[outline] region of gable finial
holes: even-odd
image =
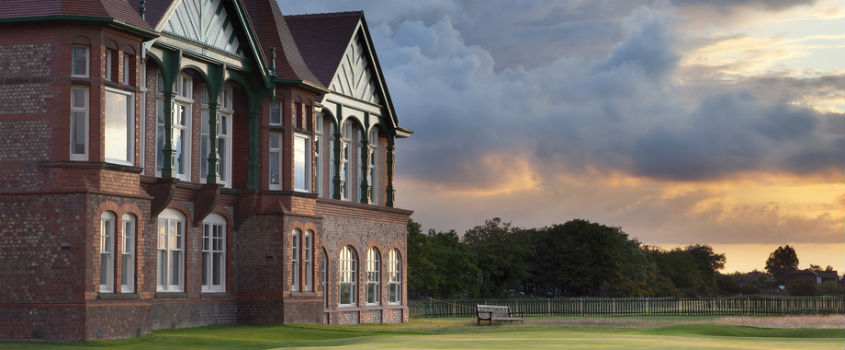
[[[270,68],[273,72],[274,75],[276,71],[276,52],[275,47],[271,47],[270,50]]]
[[[146,10],[145,6],[146,0],[139,0],[139,12],[142,19],[145,19],[145,14]]]

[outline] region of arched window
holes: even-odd
[[[100,237],[100,282],[99,291],[102,293],[110,293],[114,291],[113,284],[114,271],[113,269],[114,263],[113,257],[115,226],[115,216],[112,212],[106,211],[101,214]]]
[[[226,219],[217,214],[210,214],[203,220],[202,267],[202,292],[225,292],[226,249]]]
[[[401,287],[402,279],[402,261],[398,249],[392,249],[389,254],[388,276],[389,280],[389,298],[388,302],[392,304],[399,304],[402,300],[402,291]]]
[[[157,259],[157,291],[184,291],[184,286],[183,282],[184,278],[184,245],[185,217],[178,211],[171,209],[166,209],[158,216]]]
[[[339,304],[347,306],[356,305],[357,295],[357,257],[354,249],[350,246],[346,246],[341,249],[339,260]]]
[[[121,293],[130,293],[134,292],[135,282],[135,264],[136,220],[135,216],[131,214],[125,214],[122,216],[121,263]]]
[[[301,233],[299,230],[295,229],[292,234],[291,245],[291,260],[291,265],[292,291],[298,291],[299,289],[300,265],[299,267],[300,253],[300,243]]]
[[[378,251],[374,246],[367,251],[367,304],[378,304],[380,300],[380,255]]]
[[[305,273],[304,274],[304,291],[313,291],[313,255],[314,233],[309,230],[305,232],[304,241],[303,261]]]
[[[330,136],[330,142],[328,151],[330,168],[328,185],[330,190],[330,197],[335,198],[336,194],[336,190],[334,184],[334,177],[337,170],[335,162],[336,157],[335,152],[335,145],[338,141],[335,136],[336,130],[336,125],[332,122],[330,125],[329,138]]]

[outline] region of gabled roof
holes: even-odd
[[[342,57],[351,39],[355,33],[358,23],[363,16],[362,10],[352,12],[343,12],[301,15],[289,15],[285,17],[295,40],[308,64],[321,83],[328,87],[336,72]]]
[[[175,0],[145,0],[145,13],[144,20],[152,27],[156,27],[172,4]],[[128,0],[132,8],[139,9],[139,0]]]
[[[254,27],[264,54],[269,62],[271,48],[275,48],[276,62],[275,61],[276,74],[283,79],[305,81],[324,90],[324,86],[309,68],[302,56],[291,33],[284,17],[275,0],[243,0],[251,21]]]
[[[94,21],[125,26],[148,35],[153,33],[153,28],[141,18],[137,11],[137,0],[135,5],[130,4],[127,0],[5,0],[0,2],[0,20],[10,21],[67,20]]]
[[[413,132],[399,126],[395,111],[369,32],[363,11],[353,11],[351,12],[342,12],[285,16],[291,32],[307,64],[324,85],[329,86],[337,73],[347,49],[358,37],[359,28],[366,51],[372,61],[369,65],[374,71],[373,77],[381,94],[380,98],[385,108],[386,117],[392,121],[393,125],[402,137],[406,137]]]

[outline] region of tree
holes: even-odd
[[[438,289],[442,279],[437,273],[435,263],[431,261],[431,247],[428,242],[430,238],[421,232],[421,224],[409,219],[408,226],[407,250],[408,272],[408,293],[411,298],[415,298],[423,296],[430,296]]]
[[[788,245],[780,246],[774,251],[770,255],[766,262],[766,268],[767,272],[774,276],[776,279],[781,280],[792,270],[797,270],[798,263],[799,261],[796,253],[794,249]]]
[[[469,229],[464,236],[464,242],[471,252],[475,254],[478,260],[478,266],[481,271],[481,294],[485,297],[502,297],[506,289],[522,289],[522,283],[528,275],[528,261],[532,253],[527,237],[522,231],[512,227],[510,223],[504,222],[499,217],[489,220],[485,220],[484,224]]]

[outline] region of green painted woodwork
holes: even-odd
[[[161,73],[163,80],[164,89],[163,94],[164,98],[163,102],[164,128],[165,133],[164,138],[161,178],[172,178],[173,154],[174,154],[172,137],[173,137],[172,127],[173,119],[173,99],[175,96],[173,89],[174,83],[178,76],[180,70],[182,54],[180,50],[173,51],[169,50],[163,50]]]
[[[217,114],[219,107],[218,102],[218,97],[222,90],[223,86],[225,66],[211,65],[210,63],[207,68],[208,72],[207,86],[209,98],[208,108],[209,138],[209,152],[207,160],[207,165],[208,172],[206,182],[209,184],[215,184],[219,182],[219,168],[218,164],[219,160],[217,148],[218,140],[216,136],[211,135],[218,135],[217,124]]]
[[[68,22],[107,25],[112,27],[116,27],[131,33],[136,34],[146,39],[159,38],[159,34],[149,29],[129,24],[112,18],[104,17],[83,16],[65,15],[49,15],[47,16],[15,17],[16,18],[0,18],[0,24],[15,23],[51,22]]]
[[[342,105],[337,104],[336,116],[337,120],[334,137],[334,162],[333,187],[334,191],[333,198],[340,200],[341,198],[341,180],[340,176],[341,156],[341,137],[342,137],[340,120],[342,120]]]
[[[229,14],[225,11],[217,11],[224,6],[222,0],[213,0],[209,1],[183,1],[174,9],[173,13],[161,29],[164,32],[180,38],[214,48],[236,56],[241,43],[236,39],[236,28],[232,26],[229,20]]]
[[[369,171],[369,147],[368,141],[369,135],[367,126],[363,128],[361,143],[363,152],[360,154],[361,159],[362,177],[360,185],[361,191],[360,199],[361,203],[368,204],[370,201],[370,187],[368,183]],[[370,116],[368,112],[364,112],[364,125],[369,126],[370,122],[369,123]]]
[[[388,207],[394,207],[394,197],[395,193],[393,185],[393,182],[395,159],[394,149],[395,145],[395,133],[390,133],[387,138],[387,158],[386,162],[387,170],[387,179],[386,198],[385,205]]]

